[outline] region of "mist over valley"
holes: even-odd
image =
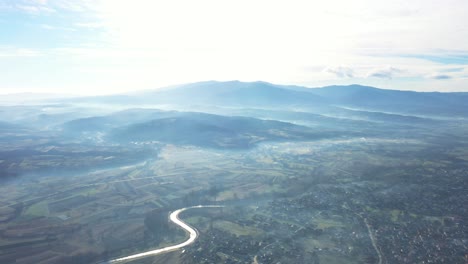
[[[18,104],[13,101],[0,107],[0,263],[101,263],[112,260],[133,263],[445,263],[464,263],[466,259],[468,154],[468,93],[444,93],[399,91],[356,85],[313,88],[257,82],[222,82],[208,81],[145,91],[106,96],[52,98]],[[142,257],[137,254],[183,243],[192,231],[181,226],[186,223],[197,231],[189,245]],[[179,216],[183,224],[169,220],[170,213],[185,207]],[[192,208],[198,205],[211,205],[224,207]],[[136,254],[135,259],[119,260]]]

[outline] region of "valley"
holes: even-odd
[[[219,205],[223,208],[201,208],[181,212],[178,218],[198,231],[197,240],[181,249],[147,258],[128,259],[126,263],[332,263],[462,263],[466,261],[468,150],[467,104],[450,96],[423,95],[439,102],[438,108],[447,109],[434,116],[432,106],[423,113],[408,106],[398,107],[390,99],[380,111],[367,101],[359,106],[348,104],[345,97],[327,96],[335,87],[310,96],[296,86],[291,94],[287,88],[263,83],[218,83],[217,92],[203,95],[203,106],[185,106],[190,85],[168,92],[174,102],[172,106],[139,108],[114,105],[116,98],[87,98],[87,102],[102,100],[102,107],[83,105],[83,98],[71,99],[65,104],[52,106],[1,106],[0,161],[0,263],[100,263],[182,243],[190,236],[168,218],[177,209],[200,205]],[[241,104],[245,86],[262,103],[254,107],[248,102]],[[358,87],[356,93],[387,95],[391,92]],[[280,99],[276,95],[289,98],[279,106],[272,105]],[[218,92],[224,97],[229,93],[229,100],[216,100]],[[215,84],[210,82],[203,93],[210,92]],[[274,90],[265,97],[263,92],[274,86]]]

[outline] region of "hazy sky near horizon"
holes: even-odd
[[[86,94],[105,94],[155,88],[176,84],[208,80],[264,81],[281,84],[295,84],[313,87],[334,84],[350,84],[355,83],[393,89],[425,91],[468,91],[468,28],[466,24],[467,0],[386,0],[335,0],[319,1],[297,0],[284,1],[268,0],[166,0],[0,0],[0,94],[23,92],[44,92]]]

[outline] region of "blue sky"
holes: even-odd
[[[468,30],[465,17],[468,10],[468,0],[426,0],[400,1],[360,0],[350,1],[330,0],[322,2],[301,0],[281,1],[272,0],[238,1],[214,0],[173,0],[169,1],[149,0],[0,0],[0,94],[24,92],[41,92],[87,94],[105,94],[163,87],[168,85],[207,80],[265,81],[282,84],[295,84],[313,87],[334,84],[348,84],[357,83],[392,89],[427,91],[468,91]]]

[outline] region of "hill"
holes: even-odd
[[[295,125],[290,123],[270,120],[263,120],[254,118],[233,116],[223,116],[200,113],[181,113],[172,117],[166,117],[140,123],[130,125],[116,129],[109,134],[109,139],[120,142],[134,142],[157,141],[176,144],[210,147],[237,148],[246,148],[263,141],[302,140],[332,137],[341,134],[330,130],[313,130],[307,127]]]

